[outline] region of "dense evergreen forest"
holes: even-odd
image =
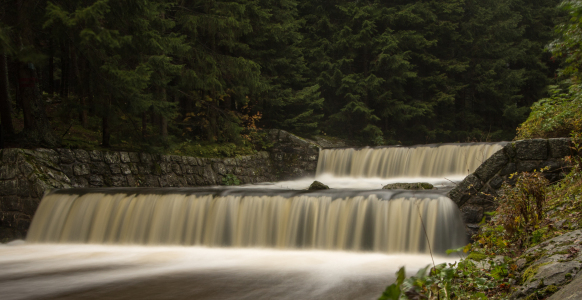
[[[139,0],[23,0],[13,1],[1,0],[0,49],[0,100],[3,133],[10,142],[53,147],[58,145],[83,146],[64,142],[72,132],[83,135],[104,147],[117,146],[162,149],[193,142],[206,143],[260,144],[260,128],[281,128],[306,137],[320,134],[343,138],[369,145],[498,140],[511,140],[516,136],[515,128],[527,118],[532,104],[548,95],[548,86],[555,83],[560,62],[544,49],[554,37],[554,28],[562,17],[558,0],[395,0],[388,1],[304,0],[231,0],[227,1]]]

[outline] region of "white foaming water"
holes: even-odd
[[[438,189],[450,189],[450,187],[463,180],[465,176],[459,175],[440,177],[409,177],[387,178],[372,177],[372,178],[337,177],[330,174],[325,174],[314,177],[306,177],[295,180],[252,184],[239,186],[242,188],[282,189],[297,190],[307,189],[315,179],[327,185],[332,189],[355,189],[366,190],[381,189],[384,185],[392,183],[406,183],[427,182],[432,184]]]
[[[441,178],[449,176],[466,176],[471,173],[488,158],[503,147],[503,143],[478,143],[476,144],[459,144],[425,145],[410,147],[365,148],[359,149],[348,148],[344,149],[327,149],[320,151],[317,169],[317,175],[330,174],[337,176],[348,176],[354,178],[408,178],[412,177]]]
[[[460,247],[466,242],[462,219],[454,203],[449,199],[440,195],[425,192],[409,193],[382,190],[369,192],[340,190],[323,192],[279,191],[274,190],[265,195],[259,190],[133,189],[76,189],[56,192],[46,195],[38,208],[27,236],[27,242],[46,243],[75,243],[129,245],[196,245],[214,247],[261,247],[285,249],[317,249],[321,250],[429,253],[431,244],[433,253],[443,253],[448,249]]]
[[[419,146],[410,148],[350,149],[323,150],[320,157],[316,179],[330,186],[330,191],[310,194],[297,191],[307,189],[315,178],[249,185],[225,191],[216,188],[210,193],[180,191],[122,192],[112,191],[52,194],[44,198],[27,241],[63,244],[39,244],[20,242],[0,246],[0,299],[6,299],[313,299],[377,299],[385,288],[394,281],[396,270],[405,265],[408,276],[433,262],[424,241],[431,241],[433,252],[457,247],[464,239],[464,231],[457,207],[439,191],[431,196],[422,193],[394,191],[376,191],[386,184],[400,182],[428,182],[443,190],[461,180],[502,147],[502,144]],[[454,257],[434,257],[435,263],[454,262]],[[382,193],[393,193],[399,197],[374,198]],[[123,246],[118,244],[145,244],[149,246]],[[376,252],[344,252],[347,250],[367,250]],[[329,239],[330,235],[347,238]],[[298,234],[294,228],[303,228]],[[66,244],[73,242],[90,244]],[[261,191],[279,189],[283,191]]]
[[[182,247],[156,247],[52,244],[33,244],[22,243],[14,245],[0,245],[0,294],[2,299],[182,299],[377,299],[387,285],[392,282],[399,267],[405,266],[409,275],[432,263],[429,255],[391,255],[376,253],[363,253],[332,251],[288,251],[261,249]],[[452,258],[435,257],[435,263],[454,262]]]

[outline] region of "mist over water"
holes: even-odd
[[[0,245],[0,292],[3,299],[247,299],[376,299],[388,284],[394,280],[394,271],[405,264],[410,275],[431,263],[430,255],[395,255],[333,251],[287,251],[267,249],[215,248],[193,247],[158,247],[51,244]],[[436,262],[453,262],[450,258],[437,257]]]
[[[305,191],[315,178],[234,187],[139,189],[75,189],[53,192],[43,199],[34,218],[26,240],[0,246],[0,294],[2,299],[377,299],[386,286],[393,282],[396,270],[405,265],[409,275],[432,263],[430,252],[438,254],[466,243],[464,227],[457,206],[444,195],[453,183],[461,180],[502,146],[498,144],[457,145],[326,150],[321,152],[316,179],[330,186],[331,190],[311,192]],[[431,182],[438,189],[430,191],[398,191],[380,190],[388,182]],[[437,256],[434,262],[453,262],[456,258]]]
[[[461,217],[451,200],[438,194],[426,193],[396,193],[388,191],[373,191],[366,193],[355,191],[302,192],[276,191],[261,195],[257,191],[247,190],[236,192],[230,190],[205,194],[203,189],[191,194],[189,189],[167,190],[162,194],[160,189],[132,189],[112,190],[109,194],[87,189],[46,195],[38,209],[27,236],[27,242],[40,243],[140,244],[145,245],[197,245],[213,247],[261,247],[266,248],[340,250],[411,253],[429,253],[431,243],[433,252],[442,253],[447,249],[459,247],[466,242]]]

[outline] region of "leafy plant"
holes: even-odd
[[[542,174],[544,173],[535,171],[531,173],[523,173],[519,175],[513,174],[512,177],[518,176],[514,187],[505,184],[503,194],[499,200],[499,223],[504,227],[508,234],[509,239],[516,243],[517,247],[522,247],[531,237],[533,231],[537,229],[546,212],[547,193],[549,182]]]
[[[479,268],[469,259],[457,263],[449,264],[445,263],[437,265],[433,268],[427,274],[428,266],[418,271],[416,275],[409,278],[404,279],[405,274],[404,267],[397,272],[397,278],[396,282],[386,288],[379,300],[425,299],[427,300],[478,299],[487,299],[487,295],[494,293],[507,293],[506,289],[508,278],[511,274],[509,266],[505,263],[497,264],[493,261],[489,261],[491,273],[487,273],[484,269]]]
[[[226,174],[222,179],[222,180],[223,185],[231,186],[232,185],[240,185],[241,183],[241,182],[237,177],[236,175],[232,174]]]

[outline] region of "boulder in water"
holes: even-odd
[[[309,190],[321,190],[330,189],[329,186],[326,185],[318,181],[314,181],[310,186],[308,189]]]
[[[398,183],[388,184],[383,187],[383,189],[397,189],[416,190],[427,190],[434,189],[434,187],[432,184],[424,182],[419,182],[421,183]]]

